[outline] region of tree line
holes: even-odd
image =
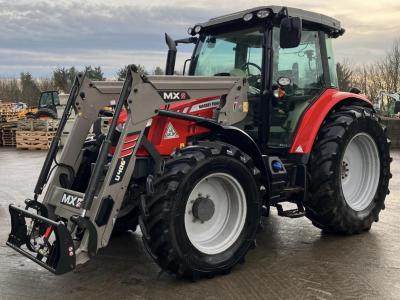
[[[24,102],[28,104],[28,106],[36,106],[40,97],[40,93],[43,91],[54,90],[61,92],[68,93],[73,83],[75,77],[79,71],[74,67],[59,67],[54,70],[50,78],[35,78],[28,72],[21,73],[19,79],[14,78],[8,79],[0,79],[0,100],[8,102]],[[100,66],[94,67],[90,66],[86,66],[84,71],[91,80],[105,80],[103,71]],[[117,80],[123,81],[126,77],[127,65],[116,72]],[[152,73],[155,75],[161,75],[165,72],[159,67],[157,67]],[[143,65],[138,65],[140,72],[149,76],[149,73]]]
[[[337,64],[338,81],[340,90],[345,91],[349,91],[351,87],[358,87],[363,93],[367,95],[373,103],[377,100],[380,91],[385,91],[391,93],[400,92],[400,39],[394,42],[392,47],[382,58],[375,62],[367,64],[357,65],[353,65],[347,60]]]

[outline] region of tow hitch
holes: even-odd
[[[11,217],[11,232],[7,241],[7,245],[55,274],[64,274],[74,269],[76,264],[75,249],[71,235],[66,226],[61,222],[56,222],[45,217],[31,212],[11,204],[9,210]]]

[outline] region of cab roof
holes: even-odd
[[[340,36],[345,30],[341,27],[340,21],[322,14],[317,13],[300,9],[290,7],[286,7],[288,11],[289,16],[294,17],[300,17],[304,21],[308,23],[313,23],[314,25],[321,26],[333,33],[339,33]],[[284,6],[276,6],[262,6],[229,14],[214,18],[213,18],[206,22],[195,24],[203,27],[201,28],[209,28],[224,24],[234,22],[243,19],[244,15],[251,13],[255,13],[261,10],[269,10],[271,13],[276,14],[280,12]]]

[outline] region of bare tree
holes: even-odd
[[[380,91],[385,91],[390,93],[399,92],[400,90],[400,40],[396,40],[393,44],[392,48],[386,53],[386,55],[375,63],[365,64],[358,66],[352,66],[346,62],[337,65],[337,70],[339,82],[339,86],[341,89],[346,91],[349,86],[357,86],[368,96],[371,101],[376,101],[379,95]],[[387,107],[382,107],[384,111]]]
[[[349,91],[351,87],[353,78],[353,71],[347,61],[345,61],[341,63],[337,63],[336,68],[338,80],[338,86],[341,91]]]
[[[156,75],[164,75],[164,72],[162,68],[158,66],[157,66],[154,71],[153,74]]]
[[[44,78],[36,80],[37,85],[41,91],[57,90],[55,86],[55,85],[54,81],[48,78]]]
[[[6,101],[9,102],[16,102],[21,101],[22,97],[22,95],[20,87],[17,80],[15,79],[2,79],[0,82],[0,100]]]

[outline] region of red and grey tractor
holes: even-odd
[[[63,274],[94,257],[99,249],[107,246],[113,233],[141,228],[144,244],[150,255],[162,269],[179,277],[193,279],[227,273],[238,263],[243,262],[248,250],[254,247],[262,216],[268,216],[271,207],[276,207],[279,216],[294,218],[305,216],[317,227],[329,232],[352,234],[368,231],[384,207],[390,176],[390,142],[370,101],[355,88],[348,92],[339,92],[331,41],[345,33],[339,21],[323,15],[294,8],[265,6],[218,17],[189,28],[189,38],[174,40],[166,34],[168,50],[166,76],[144,76],[135,65],[129,65],[125,82],[92,81],[81,73],[75,79],[66,108],[38,179],[33,199],[27,199],[25,207],[10,205],[12,229],[6,244],[56,274]],[[173,76],[178,43],[195,44],[192,57],[186,61],[188,75]],[[60,136],[72,109],[76,115],[73,127],[61,152],[57,155]],[[106,135],[98,127],[102,108],[110,105],[115,109]],[[285,209],[283,202],[295,204],[295,209]]]

